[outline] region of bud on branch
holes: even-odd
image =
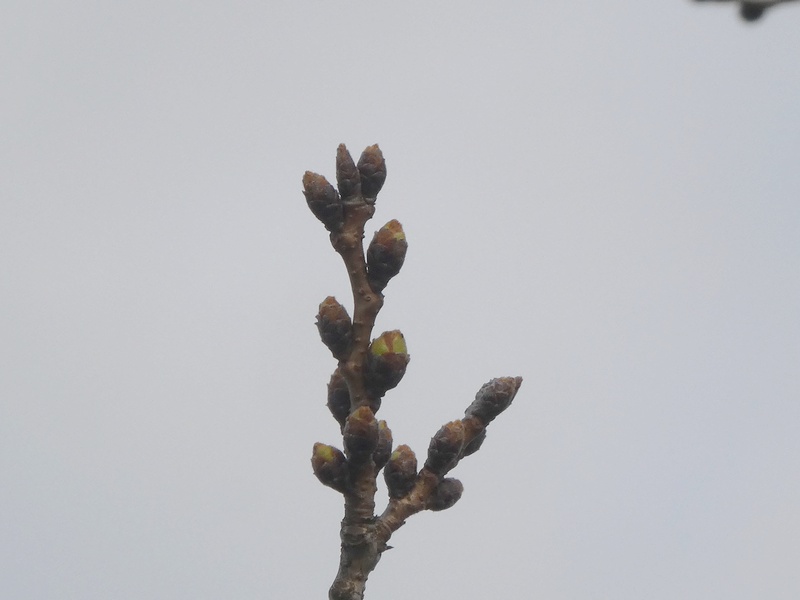
[[[343,208],[338,194],[332,185],[322,176],[307,170],[303,178],[303,185],[307,203],[312,212],[325,226],[331,232],[339,230],[343,223]]]
[[[392,452],[392,446],[393,442],[392,433],[385,420],[378,421],[378,440],[377,445],[373,453],[373,459],[376,470],[382,469],[389,459]]]
[[[464,427],[461,421],[453,421],[441,427],[429,443],[428,456],[425,466],[429,470],[440,475],[444,475],[448,471],[455,466],[460,456],[464,443]]]
[[[417,460],[413,451],[406,445],[400,445],[392,454],[384,470],[384,476],[390,498],[401,498],[407,494],[413,487],[417,477]]]
[[[382,292],[391,278],[398,274],[404,262],[408,246],[402,226],[397,220],[392,220],[376,232],[367,250],[368,277],[370,285],[375,292]]]
[[[359,159],[357,167],[360,174],[361,184],[361,193],[364,198],[373,199],[377,196],[381,189],[386,178],[386,164],[382,153],[377,144],[366,148]]]
[[[463,493],[463,485],[458,479],[450,478],[445,478],[439,484],[429,498],[426,507],[428,510],[435,511],[445,510],[452,507],[461,497]]]
[[[321,339],[332,353],[334,357],[340,360],[346,358],[352,339],[352,325],[351,320],[345,308],[333,297],[329,295],[319,306],[319,311],[317,317],[317,325]]]
[[[311,462],[314,473],[321,483],[338,491],[343,493],[346,489],[347,479],[347,460],[344,454],[336,448],[327,444],[315,443],[313,449]]]
[[[371,409],[366,406],[361,406],[351,413],[346,422],[343,434],[345,451],[349,459],[360,462],[368,458],[376,448],[379,437],[379,431],[378,424]]]
[[[467,417],[474,416],[480,419],[484,424],[488,424],[509,406],[513,400],[522,382],[522,377],[505,377],[492,380],[482,386],[476,395],[475,399],[465,411]]]
[[[361,175],[349,152],[344,144],[340,144],[337,150],[336,161],[336,176],[339,193],[343,201],[359,195],[361,191]]]
[[[370,344],[365,375],[365,380],[368,388],[373,395],[380,397],[387,391],[397,386],[405,373],[407,364],[410,360],[403,334],[398,330],[385,332]]]
[[[339,369],[337,368],[332,375],[328,385],[328,390],[327,405],[331,413],[343,429],[350,412],[351,404],[349,391],[346,382]]]

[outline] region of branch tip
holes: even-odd
[[[486,425],[509,407],[522,383],[522,377],[504,377],[493,379],[483,385],[477,393],[475,399],[465,411],[465,417],[477,417]]]

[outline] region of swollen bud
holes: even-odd
[[[392,433],[385,420],[380,420],[378,423],[378,440],[377,445],[373,453],[373,460],[378,471],[387,463],[392,452],[392,448],[393,440]]]
[[[384,333],[372,341],[367,357],[367,368],[365,374],[365,380],[371,395],[378,397],[382,396],[388,390],[397,386],[404,374],[410,358],[407,352],[407,348],[403,334],[398,329]]]
[[[380,148],[376,144],[366,148],[362,154],[358,162],[357,167],[360,174],[361,186],[361,193],[364,198],[374,199],[382,188],[386,177],[386,164]]]
[[[329,295],[319,306],[316,324],[322,341],[328,348],[336,359],[343,360],[349,351],[352,339],[352,325],[351,320],[345,308],[333,297]]]
[[[371,409],[366,406],[361,406],[351,413],[346,422],[343,433],[344,447],[348,458],[357,461],[362,461],[368,458],[376,448],[379,437],[379,429],[378,424]]]
[[[426,508],[432,511],[438,511],[445,510],[453,506],[461,497],[463,493],[463,485],[458,479],[450,478],[446,478],[441,481],[427,501]]]
[[[384,477],[387,485],[389,497],[393,499],[398,499],[404,497],[413,487],[417,477],[417,461],[414,452],[406,445],[399,445],[391,455],[387,464],[384,470]]]
[[[367,250],[367,256],[368,278],[370,285],[375,292],[381,292],[386,286],[389,280],[398,274],[404,262],[408,246],[404,232],[400,223],[396,220],[392,220],[376,232]]]
[[[325,226],[331,232],[339,230],[343,222],[343,208],[338,194],[335,189],[324,176],[306,170],[303,179],[304,194],[308,205],[312,212]]]
[[[485,440],[487,435],[487,430],[484,428],[467,444],[464,447],[461,454],[463,458],[464,457],[468,456],[478,451]]]
[[[342,452],[336,448],[327,444],[315,443],[313,447],[312,458],[311,460],[313,472],[320,482],[329,487],[341,492],[345,491],[347,482],[347,460]]]
[[[464,443],[464,439],[465,433],[462,421],[453,421],[441,427],[430,442],[428,452],[428,457],[425,464],[426,468],[435,473],[442,475],[455,466],[460,456]]]
[[[351,403],[349,389],[345,379],[338,368],[337,368],[332,375],[328,385],[327,405],[330,411],[333,416],[343,429],[347,420],[350,410]]]
[[[342,199],[344,201],[359,194],[361,186],[361,176],[358,169],[349,152],[344,144],[340,144],[337,149],[336,162],[336,175],[339,192]]]
[[[477,393],[475,399],[465,411],[466,417],[478,417],[485,425],[489,423],[510,405],[522,382],[522,377],[506,377],[494,379],[483,385]]]

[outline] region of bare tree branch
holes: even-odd
[[[336,167],[337,190],[323,176],[307,171],[302,180],[308,206],[330,233],[331,244],[344,261],[353,294],[353,318],[335,298],[327,297],[320,305],[316,323],[322,340],[339,363],[328,384],[328,408],[339,424],[343,437],[343,451],[327,444],[314,443],[311,462],[314,473],[323,484],[343,494],[345,509],[340,531],[341,547],[339,570],[329,592],[329,600],[363,600],[367,579],[388,547],[390,536],[412,515],[423,510],[440,511],[454,506],[464,491],[460,481],[445,476],[464,458],[477,451],[484,441],[488,424],[511,404],[523,380],[519,377],[496,378],[483,385],[461,419],[444,424],[431,439],[424,465],[418,472],[416,455],[406,444],[392,450],[393,436],[386,422],[375,419],[385,393],[400,383],[410,359],[404,336],[399,330],[387,331],[370,341],[375,320],[384,303],[383,290],[402,268],[408,246],[401,223],[392,219],[376,233],[364,254],[363,243],[365,224],[375,213],[375,202],[386,178],[386,163],[377,144],[365,149],[356,165],[343,143],[337,150]],[[388,505],[379,517],[375,514],[376,477],[382,468],[389,493]]]

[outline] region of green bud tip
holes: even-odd
[[[400,445],[392,453],[384,471],[384,476],[390,498],[396,499],[405,496],[413,487],[417,477],[417,461],[414,452],[406,445]]]
[[[326,444],[320,443],[318,442],[314,444],[313,451],[313,457],[317,458],[320,462],[328,463],[333,462],[335,456],[333,447]]]
[[[398,329],[384,333],[373,341],[370,347],[370,352],[375,356],[382,356],[386,354],[407,354],[407,346],[403,335]]]
[[[317,442],[313,447],[311,462],[313,471],[318,480],[325,485],[341,492],[345,490],[347,478],[347,461],[343,453],[335,447]]]
[[[408,247],[405,234],[401,224],[396,220],[392,220],[376,232],[367,250],[367,260],[369,283],[376,292],[382,292],[390,280],[398,274],[404,262]]]
[[[391,233],[393,239],[398,240],[405,240],[406,238],[404,231],[401,224],[398,220],[394,219],[383,226],[382,230],[383,229],[390,233]]]

